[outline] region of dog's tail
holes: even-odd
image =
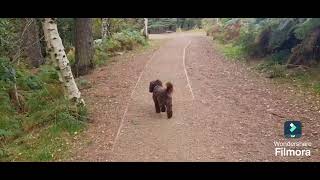
[[[167,88],[166,89],[167,93],[171,94],[173,91],[173,84],[171,82],[167,82],[166,85]]]

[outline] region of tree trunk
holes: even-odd
[[[67,58],[62,41],[59,35],[55,18],[45,18],[45,20],[43,23],[43,28],[50,48],[49,52],[54,55],[52,56],[56,62],[62,75],[63,82],[66,90],[67,90],[68,98],[74,102],[84,105],[84,101],[81,97],[81,94],[75,82],[68,59]]]
[[[148,37],[148,18],[144,18],[144,35],[147,39]]]
[[[76,77],[83,75],[88,74],[90,70],[94,68],[93,61],[93,42],[92,23],[92,19],[90,18],[76,18],[75,21],[75,69],[75,73]]]
[[[52,46],[50,36],[50,30],[49,32],[45,26],[45,23],[43,23],[42,27],[46,44],[46,47],[47,61],[45,61],[49,64],[51,64],[56,68],[54,69],[58,70],[59,81],[62,83],[64,82],[59,66],[57,61],[54,55],[53,47]]]
[[[110,24],[109,23],[109,18],[101,18],[101,26],[102,30],[101,28],[102,39],[106,39],[110,34],[109,29]]]
[[[23,43],[22,47],[24,56],[27,58],[27,63],[33,67],[38,67],[42,64],[44,63],[44,58],[42,54],[40,41],[39,36],[39,31],[37,23],[35,18],[25,18],[21,21],[23,21],[23,25],[22,34],[21,33]]]

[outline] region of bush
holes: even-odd
[[[243,26],[240,30],[240,32],[239,37],[235,43],[236,45],[241,46],[243,51],[248,55],[252,55],[253,54],[251,53],[256,51],[255,38],[258,33],[258,30],[252,25],[248,26]]]
[[[45,65],[43,65],[40,69],[38,75],[39,78],[42,82],[47,83],[59,83],[59,76],[57,71],[54,67]]]
[[[179,23],[176,18],[149,18],[148,27],[149,34],[150,33],[163,33],[167,31],[176,31],[176,26],[184,28],[183,27],[183,22],[179,21]]]
[[[122,50],[132,50],[134,46],[139,45],[145,45],[146,43],[145,39],[144,38],[140,33],[136,31],[124,30],[124,31],[117,33],[112,36],[112,39],[119,42]]]
[[[214,25],[210,27],[207,29],[207,34],[208,36],[212,36],[212,37],[215,41],[216,39],[219,40],[219,39],[222,40],[223,38],[223,34],[222,36],[223,29],[218,25]]]
[[[20,39],[21,23],[20,21],[15,19],[16,18],[1,18],[0,21],[0,55],[6,57],[11,58],[14,56],[12,55],[16,53],[16,50],[20,45],[21,40]]]
[[[215,24],[215,22],[214,18],[204,18],[201,20],[201,24],[202,28],[206,31],[204,32],[208,32],[211,27]]]
[[[15,82],[16,71],[12,64],[11,64],[9,59],[7,58],[0,57],[0,81],[3,81],[3,86],[6,83],[10,83]]]
[[[268,59],[275,63],[282,64],[280,65],[286,64],[287,60],[291,53],[290,50],[286,49],[284,50],[282,50],[271,55]]]
[[[235,41],[239,38],[241,26],[242,26],[239,20],[240,19],[236,19],[233,21],[228,21],[228,23],[229,24],[225,25],[224,30],[224,39],[229,42],[232,41],[234,42]]]
[[[113,38],[110,38],[103,42],[101,48],[105,51],[112,53],[113,53],[121,49],[121,43],[117,40]]]
[[[320,18],[308,18],[308,19],[300,24],[297,25],[295,31],[294,29],[295,36],[299,39],[305,39],[310,32],[317,27],[319,27],[320,25]]]
[[[108,39],[103,40],[102,43],[97,44],[95,47],[94,64],[96,65],[100,65],[105,64],[109,57],[110,56],[114,56],[115,52],[122,51],[131,50],[135,47],[141,45],[145,46],[146,44],[147,46],[147,42],[145,39],[139,32],[134,30],[127,29],[120,32],[113,34],[113,36],[108,38]]]

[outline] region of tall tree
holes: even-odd
[[[92,23],[92,19],[90,18],[76,18],[75,21],[75,68],[75,74],[78,78],[78,76],[88,74],[90,70],[94,68],[93,59],[93,40]]]
[[[53,48],[50,39],[49,29],[48,31],[45,26],[46,26],[44,22],[43,21],[42,26],[43,32],[45,40],[46,46],[46,57],[47,63],[53,65],[58,72],[59,80],[62,83],[64,83],[64,80],[61,72],[59,66],[57,59],[55,58]],[[44,20],[45,22],[45,19]],[[60,38],[60,35],[59,36]]]
[[[110,25],[109,18],[101,18],[101,31],[102,39],[106,39],[110,34],[110,30],[109,27]]]
[[[148,37],[148,18],[144,18],[144,35],[147,39]]]
[[[54,18],[45,18],[44,22],[43,23],[43,28],[46,40],[48,43],[48,47],[49,47],[48,51],[52,54],[53,61],[55,61],[59,68],[59,70],[62,75],[62,79],[66,90],[67,90],[68,98],[74,102],[78,104],[83,104],[84,106],[84,101],[81,97],[81,94],[75,82],[71,69],[70,64],[65,52],[63,44],[58,31],[56,19]]]
[[[39,36],[39,27],[35,18],[25,18],[21,20],[23,21],[23,23],[22,34],[21,32],[22,42],[22,47],[24,56],[27,58],[27,62],[33,67],[40,67],[38,66],[44,63],[44,58],[42,54],[40,41]]]

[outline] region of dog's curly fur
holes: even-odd
[[[172,98],[173,86],[171,82],[167,82],[166,84],[166,88],[165,89],[162,85],[162,83],[160,80],[150,81],[149,92],[152,93],[153,93],[153,98],[155,106],[156,112],[157,113],[163,112],[167,112],[167,116],[169,120],[171,118],[173,114],[172,107]]]

